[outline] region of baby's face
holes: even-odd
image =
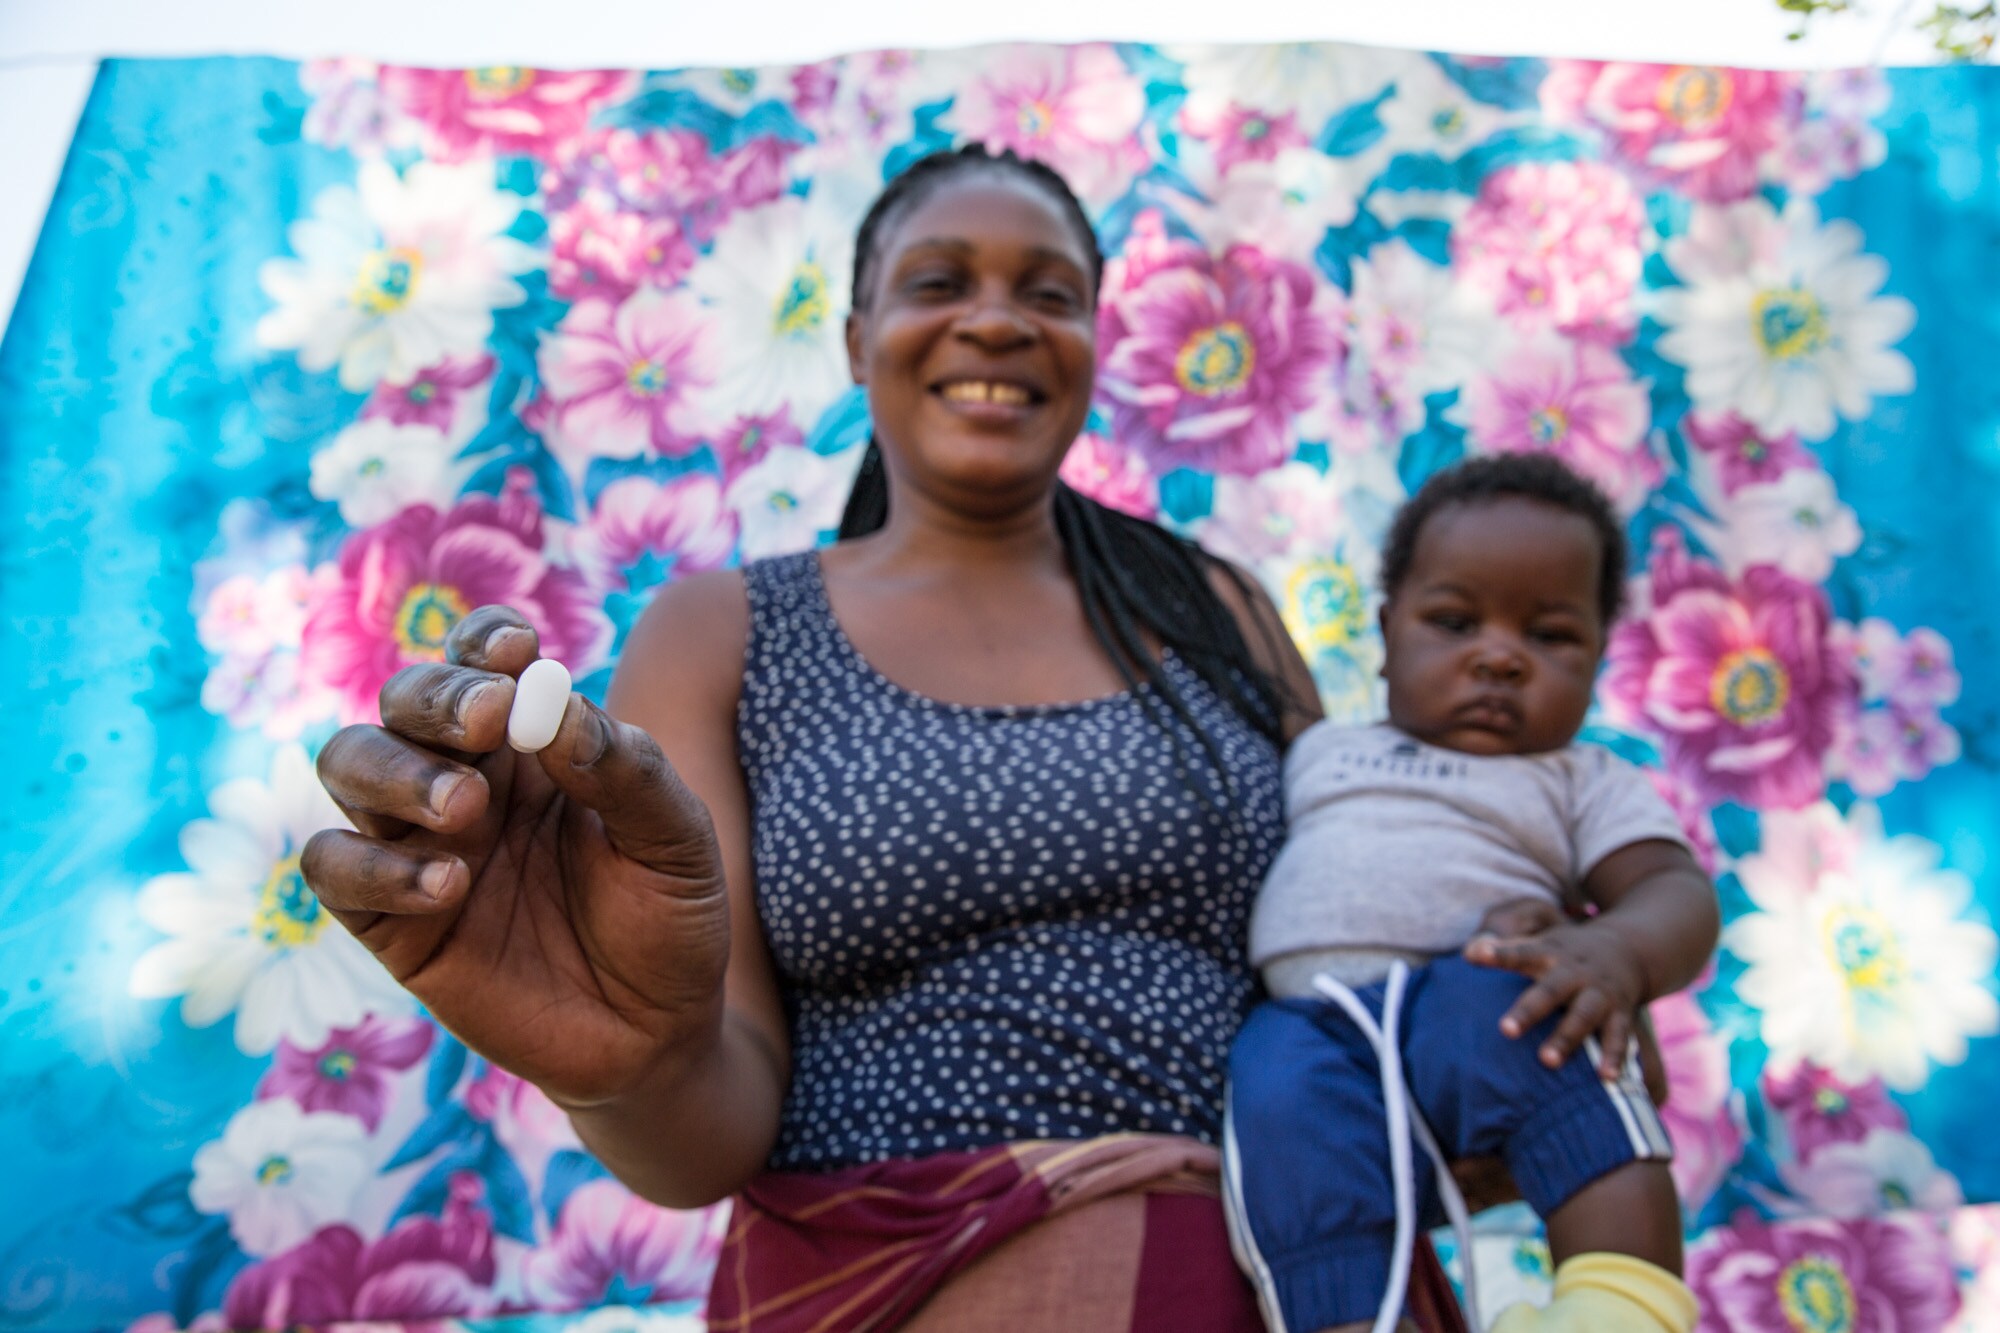
[[[1600,539],[1588,519],[1546,503],[1518,496],[1446,505],[1423,523],[1407,575],[1382,612],[1390,720],[1403,731],[1427,743],[1472,754],[1532,754],[1569,744],[1582,724],[1607,634],[1598,607]]]

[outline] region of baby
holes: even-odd
[[[1358,729],[1319,722],[1296,739],[1284,766],[1290,837],[1270,870],[1252,918],[1251,953],[1272,998],[1253,1011],[1232,1052],[1224,1147],[1232,1239],[1274,1331],[1395,1325],[1415,1227],[1455,1198],[1432,1156],[1410,1152],[1411,1133],[1441,1160],[1498,1154],[1543,1221],[1557,1266],[1552,1304],[1509,1308],[1495,1330],[1692,1330],[1697,1309],[1680,1276],[1681,1217],[1669,1170],[1670,1146],[1628,1051],[1633,1010],[1692,981],[1709,957],[1720,925],[1713,887],[1690,854],[1676,817],[1639,770],[1601,748],[1576,742],[1624,585],[1625,544],[1618,519],[1597,489],[1548,455],[1504,455],[1473,460],[1434,476],[1397,515],[1383,559],[1387,723]],[[1526,897],[1595,916],[1504,943],[1479,932],[1489,911]]]

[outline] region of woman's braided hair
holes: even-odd
[[[1220,769],[1219,754],[1147,644],[1148,634],[1174,652],[1254,729],[1281,746],[1284,714],[1299,705],[1285,685],[1255,661],[1237,621],[1210,580],[1219,569],[1249,605],[1253,595],[1242,575],[1233,567],[1156,524],[1104,506],[1059,481],[1054,497],[1054,520],[1089,626],[1127,685],[1152,707],[1159,701],[1198,735],[1210,760]],[[1089,217],[1062,177],[1044,164],[975,144],[922,157],[891,182],[874,202],[856,234],[852,309],[865,312],[882,238],[897,218],[953,181],[981,173],[1011,175],[1032,183],[1060,205],[1089,255],[1094,302],[1104,263]],[[842,540],[877,531],[888,519],[888,485],[877,445],[871,440],[838,530]]]

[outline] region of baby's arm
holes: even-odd
[[[1528,938],[1504,940],[1482,933],[1465,947],[1468,960],[1519,972],[1535,980],[1500,1021],[1509,1037],[1524,1033],[1560,1008],[1567,1011],[1539,1054],[1545,1064],[1556,1068],[1593,1032],[1600,1038],[1604,1076],[1616,1077],[1624,1062],[1637,1013],[1644,1004],[1685,987],[1698,975],[1715,947],[1720,925],[1714,886],[1686,848],[1664,839],[1649,839],[1624,846],[1603,858],[1585,877],[1584,894],[1600,911],[1587,922],[1565,923]]]

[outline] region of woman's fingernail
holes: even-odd
[[[581,701],[584,716],[577,745],[572,754],[572,767],[586,767],[596,762],[606,750],[610,741],[609,719],[587,701]]]
[[[448,888],[453,874],[454,866],[448,861],[435,861],[428,864],[421,873],[419,883],[424,893],[433,900],[440,898]]]
[[[483,684],[466,689],[460,696],[455,707],[455,719],[462,729],[480,700],[489,696],[494,686]]]
[[[482,657],[489,659],[496,653],[506,636],[518,632],[518,627],[510,624],[501,626],[488,633],[481,646]]]
[[[432,783],[429,792],[429,803],[433,812],[440,816],[444,815],[452,797],[465,780],[463,774],[445,773],[439,775]]]

